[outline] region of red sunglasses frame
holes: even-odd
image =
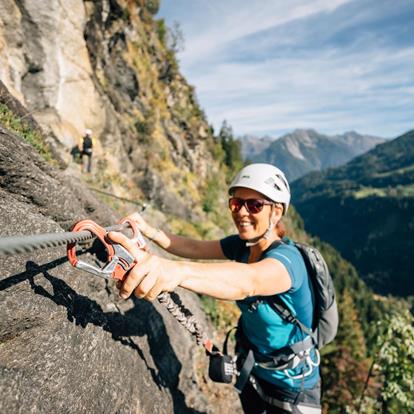
[[[231,197],[229,200],[229,209],[230,209],[232,213],[238,213],[243,206],[244,206],[249,214],[256,214],[260,213],[263,209],[264,205],[274,205],[275,203],[265,199],[259,198],[254,198],[244,199],[236,197]],[[258,202],[262,205],[259,206],[257,211],[252,211],[252,206],[249,207],[249,202]],[[232,206],[233,201],[237,201],[239,203],[238,206],[233,209]]]

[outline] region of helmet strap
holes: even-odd
[[[256,245],[262,240],[260,239],[264,239],[266,240],[270,238],[275,227],[275,225],[273,221],[272,220],[272,216],[274,209],[274,205],[272,205],[271,216],[270,214],[269,220],[269,224],[265,232],[260,236],[256,238],[246,241],[246,247],[251,247]]]

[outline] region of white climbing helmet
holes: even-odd
[[[229,194],[232,194],[234,189],[237,187],[249,188],[261,193],[272,201],[284,204],[284,210],[283,214],[286,214],[289,206],[291,196],[288,182],[283,172],[279,169],[271,164],[259,163],[255,163],[245,167],[236,175],[229,188]]]
[[[85,129],[84,133],[86,137],[87,136],[91,136],[92,134],[92,130],[90,129]]]

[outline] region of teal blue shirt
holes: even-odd
[[[258,300],[257,296],[238,301],[237,302],[242,314],[241,318],[242,330],[251,343],[255,345],[260,353],[266,355],[285,346],[298,342],[307,336],[295,325],[283,321],[267,302],[260,303],[256,310],[252,310],[249,305]],[[262,259],[269,258],[275,259],[282,263],[287,270],[292,282],[291,288],[286,292],[279,295],[287,305],[293,314],[307,327],[311,327],[313,318],[313,296],[304,261],[299,251],[289,239],[285,238],[283,244],[270,249],[263,254]],[[224,254],[229,260],[233,260],[247,264],[250,250],[245,246],[245,242],[237,235],[232,235],[221,240],[221,246]],[[269,382],[284,388],[295,390],[300,390],[302,385],[302,379],[293,380],[282,371],[270,371],[258,366],[253,369],[255,375]],[[319,368],[315,367],[309,376],[304,377],[304,388],[309,389],[315,386],[319,378]],[[308,369],[301,364],[296,368],[288,373],[292,376],[300,374]],[[317,357],[312,352],[313,360]]]

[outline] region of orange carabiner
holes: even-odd
[[[81,220],[73,226],[72,231],[82,231],[86,230],[97,236],[106,249],[107,255],[107,261],[103,268],[92,265],[77,258],[76,253],[76,242],[70,243],[67,246],[67,255],[70,263],[77,269],[83,270],[106,279],[115,279],[123,281],[127,273],[136,263],[135,259],[124,247],[117,243],[108,242],[106,238],[106,230],[91,220]]]
[[[137,244],[139,248],[144,249],[147,247],[146,242],[135,221],[127,217],[123,217],[118,223],[119,224],[129,224],[132,230],[133,234],[133,235],[131,240]]]

